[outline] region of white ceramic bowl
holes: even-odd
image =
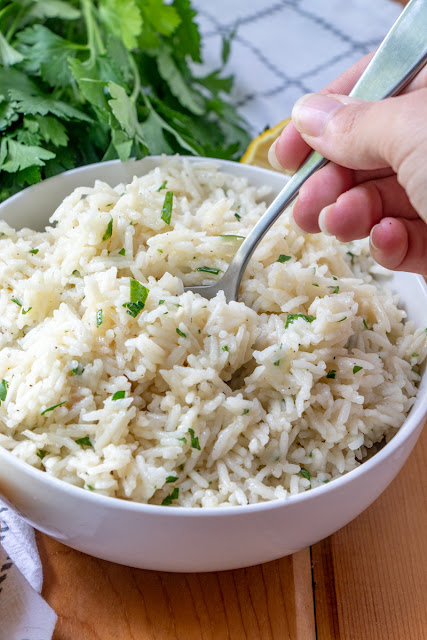
[[[110,561],[141,568],[169,571],[207,571],[237,568],[264,562],[292,553],[316,542],[338,530],[366,509],[388,486],[399,471],[411,452],[421,431],[427,412],[427,375],[424,375],[416,402],[409,416],[396,436],[372,458],[355,470],[329,484],[287,499],[247,506],[218,509],[195,509],[138,504],[94,494],[64,483],[18,460],[11,454],[0,448],[0,493],[34,527],[73,548]],[[27,226],[43,230],[51,214],[64,197],[77,186],[90,185],[98,178],[113,184],[130,181],[134,175],[140,175],[159,163],[157,157],[122,164],[118,161],[96,164],[68,172],[31,187],[11,198],[0,206],[0,216],[16,227]],[[427,325],[427,288],[423,279],[414,275],[400,273],[395,275],[393,285],[412,320],[418,325]],[[252,183],[271,185],[274,194],[283,186],[285,178],[276,173],[230,162],[218,162],[224,170],[240,176],[247,176]]]

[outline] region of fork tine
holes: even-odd
[[[213,298],[217,295],[218,291],[223,288],[218,284],[220,283],[216,283],[212,285],[200,285],[190,286],[184,287],[184,291],[192,291],[192,292],[200,295],[204,298],[208,299],[208,300]]]

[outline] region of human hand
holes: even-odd
[[[306,232],[315,233],[321,231],[334,235],[343,243],[370,235],[371,254],[378,263],[390,269],[427,274],[427,67],[410,83],[402,95],[377,102],[367,102],[347,96],[371,58],[372,54],[360,61],[318,94],[309,94],[298,100],[293,109],[292,120],[272,147],[269,154],[270,163],[275,167],[296,171],[312,148],[332,161],[312,176],[302,187],[294,207],[294,218],[298,226]]]

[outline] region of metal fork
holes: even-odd
[[[383,41],[375,55],[349,95],[369,101],[376,101],[398,94],[427,62],[427,0],[411,0],[399,17]],[[253,228],[239,248],[221,279],[213,284],[184,287],[186,291],[190,290],[208,299],[213,298],[220,290],[224,291],[227,302],[237,300],[240,283],[247,265],[254,251],[264,236],[290,203],[294,200],[304,182],[316,171],[327,164],[328,160],[316,152],[312,152],[307,159],[280,192]]]

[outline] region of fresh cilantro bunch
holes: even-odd
[[[0,200],[41,179],[74,167],[102,160],[140,158],[148,154],[179,153],[231,159],[238,159],[248,142],[247,126],[224,97],[231,90],[233,78],[223,76],[222,71],[229,55],[230,38],[223,41],[222,66],[208,75],[198,76],[195,70],[202,61],[199,33],[190,0],[175,0],[167,4],[162,0],[17,0],[10,2],[0,0]]]

